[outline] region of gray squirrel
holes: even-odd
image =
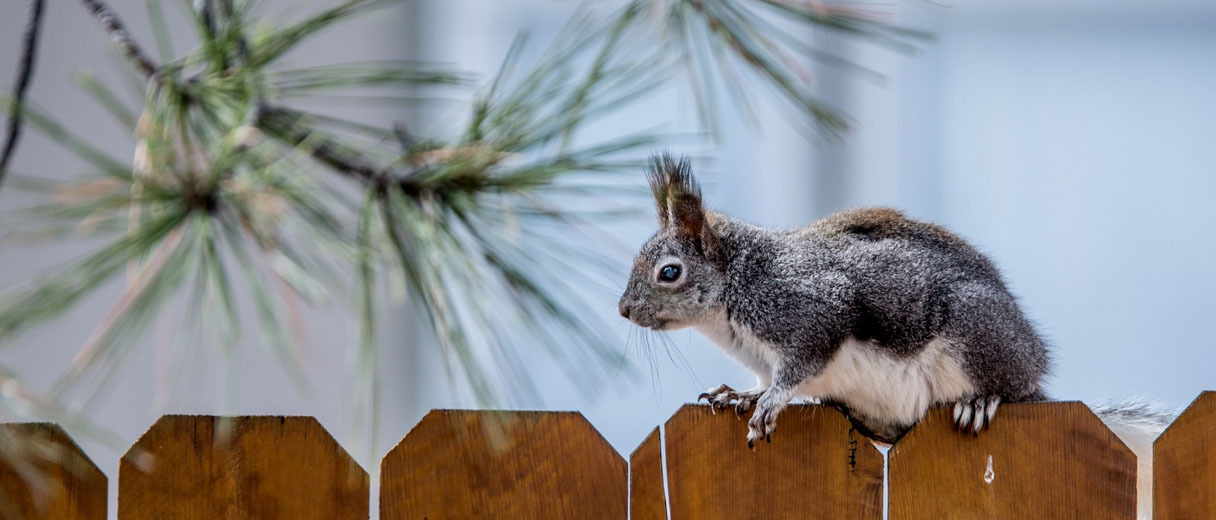
[[[658,212],[660,230],[644,245],[633,263],[629,283],[619,302],[619,314],[640,326],[661,331],[693,327],[757,375],[756,387],[739,392],[723,384],[700,395],[718,410],[732,405],[740,416],[754,407],[748,423],[747,445],[770,438],[780,412],[795,398],[812,398],[841,409],[861,433],[888,443],[896,441],[937,404],[952,405],[956,429],[975,435],[990,425],[1001,402],[1047,400],[1042,384],[1049,368],[1049,349],[1019,307],[993,263],[968,243],[940,226],[913,220],[892,209],[858,209],[834,214],[801,229],[775,230],[754,226],[705,209],[688,161],[664,154],[651,159],[647,174]],[[1151,442],[1172,417],[1134,403],[1098,409],[1099,416],[1140,456],[1141,510],[1149,506],[1144,479],[1151,476]]]

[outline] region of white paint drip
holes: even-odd
[[[984,475],[984,480],[987,484],[991,484],[994,480],[995,476],[993,466],[993,458],[991,454],[989,454],[987,459],[987,463],[986,468]]]

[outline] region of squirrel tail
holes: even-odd
[[[1137,519],[1142,520],[1150,520],[1152,516],[1152,474],[1153,442],[1178,415],[1177,411],[1160,406],[1153,402],[1139,399],[1126,399],[1103,403],[1092,408],[1098,416],[1133,452],[1137,458]]]

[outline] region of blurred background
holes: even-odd
[[[743,89],[755,112],[751,122],[731,96],[716,99],[720,138],[676,138],[654,145],[692,156],[710,206],[764,226],[799,227],[842,208],[887,205],[953,229],[991,256],[1055,350],[1050,392],[1055,398],[1090,402],[1138,396],[1182,408],[1202,390],[1216,388],[1216,350],[1203,331],[1216,320],[1216,242],[1209,227],[1216,221],[1216,59],[1216,4],[1205,0],[954,0],[862,4],[891,22],[933,34],[909,54],[855,39],[807,31],[801,38],[882,74],[854,73],[829,64],[808,62],[815,93],[851,117],[851,128],[835,139],[809,134],[756,78],[747,79]],[[220,401],[220,355],[212,350],[192,354],[192,378],[176,381],[163,369],[176,330],[171,322],[156,322],[86,414],[130,444],[163,413],[291,414],[316,416],[368,469],[431,408],[479,406],[471,394],[447,379],[440,360],[410,309],[393,305],[381,311],[379,324],[381,405],[374,446],[365,446],[351,410],[351,346],[359,334],[344,299],[327,306],[301,309],[307,331],[298,347],[309,389],[299,390],[277,357],[256,346],[256,334],[245,333],[236,347],[229,401]],[[578,410],[625,456],[679,406],[719,382],[747,388],[753,378],[693,331],[671,332],[669,345],[653,337],[654,358],[645,355],[644,338],[614,310],[634,252],[656,228],[648,208],[642,217],[607,223],[612,241],[576,236],[620,268],[601,279],[584,281],[590,312],[602,316],[627,362],[592,389],[578,388],[543,351],[519,351],[539,393],[509,400],[511,408]],[[494,75],[518,32],[527,29],[538,53],[577,8],[573,1],[414,1],[351,19],[302,44],[286,58],[293,66],[357,59],[420,59],[451,63],[483,80]],[[115,66],[106,36],[74,2],[49,2],[30,100],[116,157],[131,157],[133,140],[73,83],[72,76],[83,69],[107,77]],[[2,344],[0,363],[36,391],[50,388],[123,288],[112,280],[62,317]],[[671,83],[579,131],[579,141],[652,127],[674,135],[698,130],[697,105],[685,83]],[[13,287],[98,244],[82,240],[34,244],[0,243],[0,288]],[[382,126],[402,119],[422,130],[460,110],[458,100],[414,106],[328,104],[319,109]],[[12,169],[47,179],[70,179],[82,165],[45,136],[27,130]],[[0,12],[0,84],[12,82],[25,2],[6,2]],[[142,1],[116,0],[113,5],[140,39],[152,40]],[[119,448],[76,436],[114,485]],[[276,18],[313,10],[315,6],[265,1],[257,9]],[[184,50],[195,39],[185,20],[169,16],[172,39]],[[0,188],[0,212],[28,205],[23,191]]]

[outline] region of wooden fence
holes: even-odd
[[[781,415],[779,433],[752,452],[745,445],[746,422],[730,413],[713,414],[706,406],[686,405],[647,436],[626,462],[579,413],[433,410],[381,460],[380,519],[438,519],[460,518],[683,519],[882,519],[884,466],[881,453],[832,408],[795,405]],[[1081,403],[1003,404],[993,428],[974,438],[953,431],[946,409],[935,410],[888,453],[889,518],[894,519],[1134,519],[1136,462],[1130,451]],[[154,424],[121,460],[118,473],[118,519],[367,519],[369,506],[369,477],[312,417],[256,417],[164,416]],[[1216,392],[1204,392],[1154,444],[1154,519],[1164,520],[1216,519]],[[0,490],[26,519],[105,519],[108,481],[59,427],[47,424],[0,424],[0,433],[35,437],[62,448],[66,455],[41,465],[52,484],[33,491],[20,480],[18,468],[0,466]]]

